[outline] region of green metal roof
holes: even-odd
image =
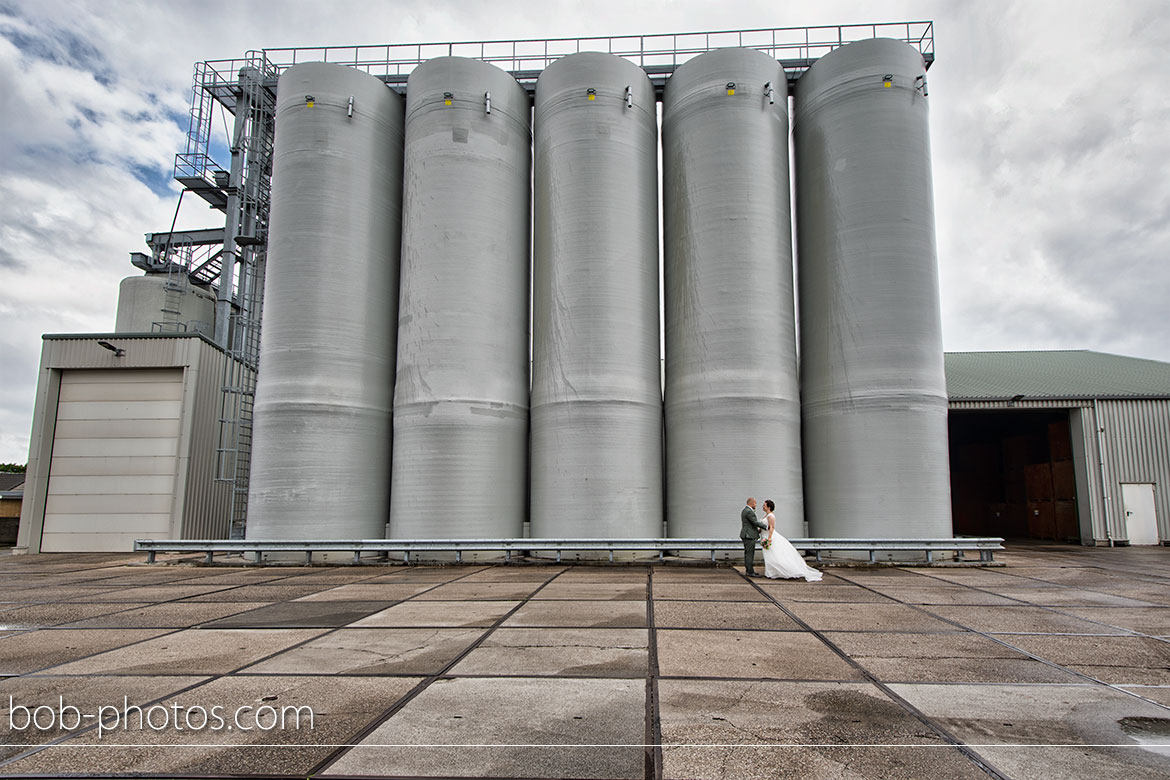
[[[1170,398],[1170,363],[1083,350],[1070,351],[958,352],[944,354],[949,398],[953,400],[976,400],[1009,399],[1021,394],[1025,399]]]

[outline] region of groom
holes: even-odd
[[[754,562],[756,543],[759,537],[759,530],[768,528],[766,524],[758,519],[756,512],[756,500],[750,496],[746,501],[746,505],[741,512],[741,530],[740,537],[743,542],[745,567],[747,576],[752,577],[761,576],[754,569]]]

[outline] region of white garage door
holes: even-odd
[[[170,538],[182,388],[182,369],[69,370],[62,373],[41,547],[44,552],[132,551],[134,538]]]

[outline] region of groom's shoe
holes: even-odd
[[[746,572],[746,576],[751,577],[760,577],[763,575],[753,570],[751,571]]]

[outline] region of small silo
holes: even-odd
[[[797,82],[794,119],[805,503],[811,534],[829,537],[945,537],[951,534],[947,432],[947,397],[944,377],[924,62],[918,50],[888,38],[849,43],[818,60]]]
[[[662,402],[660,380],[657,223],[657,134],[655,93],[643,69],[608,53],[578,53],[557,60],[545,69],[537,81],[534,122],[534,167],[533,374],[531,428],[531,535],[535,537],[657,537],[662,533]]]
[[[788,108],[786,75],[777,60],[759,51],[733,48],[711,51],[682,64],[666,83],[663,105],[663,159],[665,330],[666,516],[671,537],[734,536],[738,531],[738,515],[746,496],[775,499],[778,530],[787,537],[804,535],[800,453],[800,408],[797,369],[788,167]]]
[[[341,64],[307,63],[288,68],[278,82],[269,243],[246,532],[249,539],[383,538],[389,510],[391,400],[396,337],[403,130],[402,99],[377,78]]]
[[[407,91],[397,376],[393,408],[394,442],[390,530],[391,538],[497,538],[522,536],[527,489],[529,337],[528,322],[531,141],[529,96],[511,75],[483,61],[445,56],[419,65],[409,76]]]
[[[198,332],[211,337],[214,323],[215,297],[211,292],[191,284],[184,271],[172,274],[150,274],[125,277],[120,284],[116,316],[115,333]]]

